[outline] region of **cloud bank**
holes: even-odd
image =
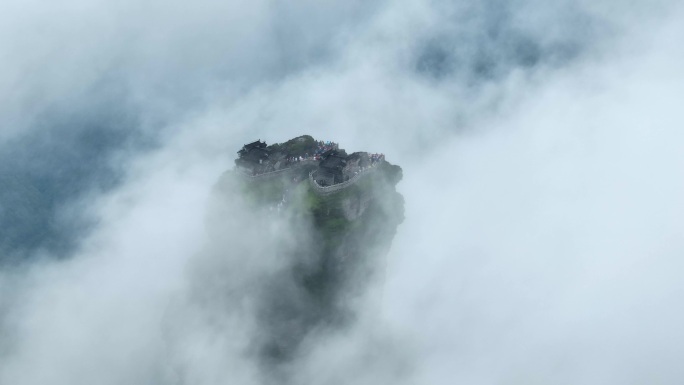
[[[0,67],[1,163],[0,384],[215,383],[257,384],[279,382],[244,351],[261,331],[254,315],[265,277],[287,264],[269,242],[258,245],[254,227],[234,225],[254,216],[237,202],[217,208],[210,191],[241,145],[258,137],[276,143],[304,133],[339,142],[345,149],[379,151],[405,169],[400,189],[406,200],[406,217],[386,261],[385,273],[356,305],[359,316],[354,328],[311,338],[298,361],[278,374],[294,383],[514,384],[519,383],[675,383],[681,374],[683,312],[676,306],[684,288],[677,274],[681,270],[684,158],[679,148],[684,117],[677,102],[683,90],[682,7],[672,1],[638,3],[564,1],[550,4],[540,1],[309,2],[292,5],[270,0],[245,4],[226,2],[84,2],[63,0],[50,4],[5,1],[0,18],[0,50],[6,59]],[[284,240],[300,236],[276,221],[268,231]],[[243,258],[247,249],[259,258]]]

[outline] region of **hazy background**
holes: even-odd
[[[0,384],[260,384],[268,381],[259,365],[240,353],[255,334],[251,292],[282,262],[268,244],[259,244],[259,258],[241,258],[260,238],[252,229],[206,219],[211,189],[242,144],[259,138],[272,144],[302,134],[339,142],[344,149],[381,152],[405,170],[399,188],[406,200],[406,215],[387,260],[385,279],[374,283],[371,300],[358,302],[359,322],[355,329],[313,340],[290,374],[299,384],[538,384],[672,384],[683,378],[684,314],[679,302],[683,294],[684,165],[681,96],[684,92],[684,8],[676,1],[381,1],[194,1],[4,1],[0,7],[0,303]],[[285,238],[298,235],[274,222],[271,232]],[[237,204],[225,211],[232,219],[248,217]],[[227,234],[219,242],[207,235],[217,231]]]

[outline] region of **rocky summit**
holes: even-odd
[[[304,135],[282,143],[268,145],[260,139],[245,145],[238,151],[234,169],[225,172],[216,185],[215,197],[230,209],[211,211],[217,221],[231,222],[235,228],[251,227],[259,240],[253,244],[238,248],[242,258],[258,258],[265,245],[276,245],[270,250],[280,268],[266,279],[268,284],[261,286],[256,303],[262,304],[256,321],[262,333],[253,342],[253,352],[265,366],[278,367],[296,358],[308,337],[323,330],[343,330],[354,322],[354,312],[348,303],[360,297],[384,266],[384,260],[399,225],[404,219],[404,199],[394,188],[402,178],[401,168],[388,162],[383,153],[363,152],[348,153],[335,142],[315,140],[312,136]],[[249,218],[232,214],[246,209]],[[281,231],[269,230],[276,223]]]

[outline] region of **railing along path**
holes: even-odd
[[[249,175],[243,171],[239,171],[242,176],[251,180],[266,179],[284,174],[287,172],[297,170],[303,166],[312,165],[317,165],[319,161],[314,159],[307,159],[300,161],[295,163],[295,164],[283,169],[268,172],[254,175]]]
[[[380,163],[385,161],[377,161],[374,165],[360,171],[355,175],[347,181],[329,186],[320,186],[315,180],[314,175],[318,170],[314,170],[309,173],[309,182],[311,186],[315,191],[321,195],[328,195],[337,192],[346,188],[356,183],[361,178],[364,176],[369,175],[371,171],[375,171],[377,167]]]

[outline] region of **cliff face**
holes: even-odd
[[[375,273],[384,269],[383,257],[387,253],[398,226],[403,221],[404,205],[403,198],[394,188],[403,176],[400,168],[382,160],[369,174],[341,190],[328,194],[321,194],[312,186],[308,177],[308,168],[262,179],[249,177],[238,171],[228,172],[223,175],[216,188],[217,199],[230,200],[232,205],[242,205],[259,220],[244,221],[243,226],[267,227],[276,222],[280,230],[260,232],[261,242],[275,245],[272,250],[280,267],[267,276],[256,291],[255,322],[259,331],[254,337],[250,348],[264,365],[276,368],[297,358],[303,344],[314,335],[346,328],[354,319],[354,313],[349,303],[364,292],[367,283],[373,279]],[[260,251],[245,249],[243,258],[261,258]],[[216,221],[241,221],[224,212],[227,218],[215,218]]]

